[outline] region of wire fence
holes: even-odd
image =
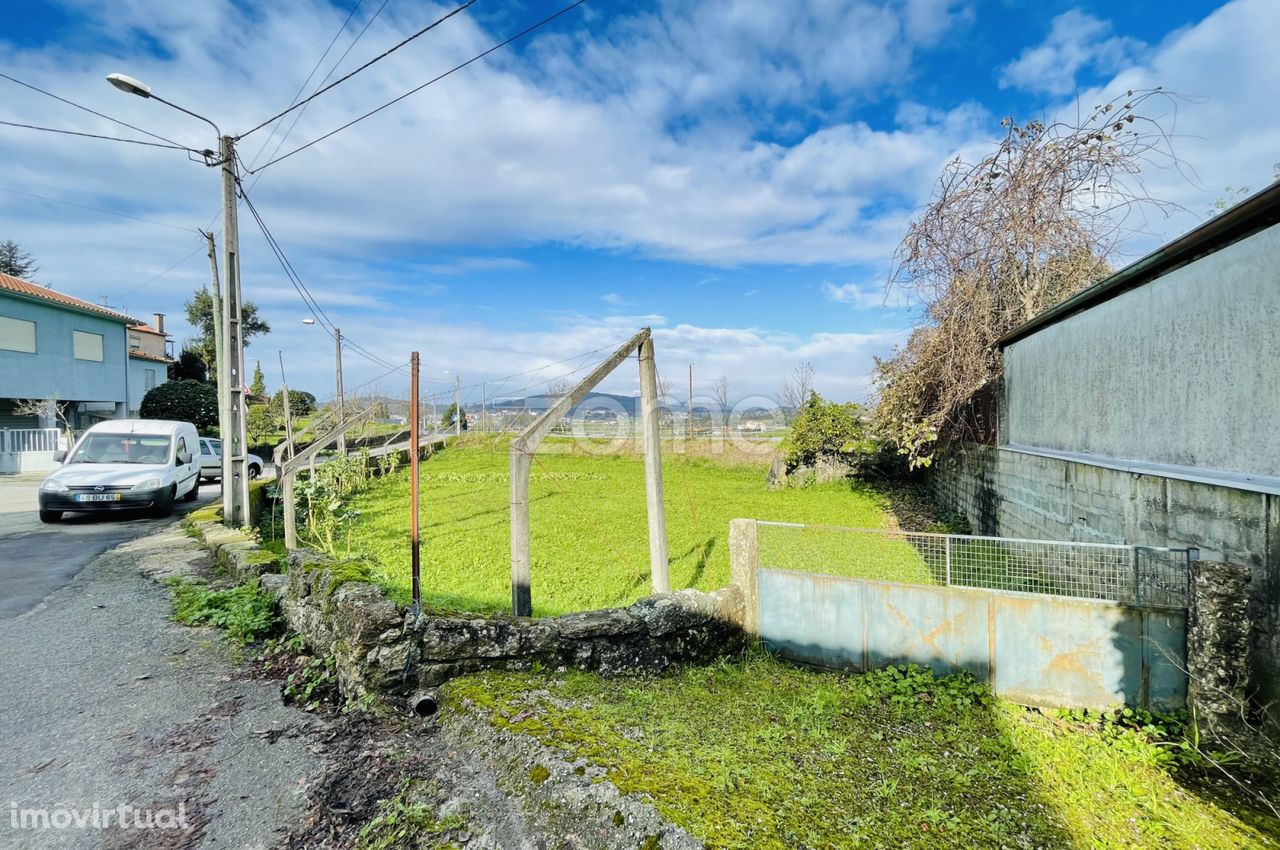
[[[1197,556],[1197,550],[881,530],[793,524],[761,521],[757,524],[761,566],[877,580],[977,588],[1114,601],[1138,606],[1186,608],[1189,595],[1189,562]]]

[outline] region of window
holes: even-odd
[[[29,353],[36,353],[36,339],[35,332],[36,326],[34,322],[0,316],[0,349]]]
[[[172,439],[167,435],[96,433],[90,433],[80,443],[67,463],[139,463],[154,464],[167,462]]]
[[[144,388],[149,391],[156,386],[156,369],[144,369]]]
[[[104,361],[103,350],[103,335],[76,330],[73,334],[73,352],[76,359],[100,362]]]

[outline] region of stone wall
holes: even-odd
[[[1280,496],[1124,471],[992,446],[964,445],[938,460],[928,477],[931,490],[942,505],[965,515],[979,534],[1085,542],[1198,548],[1205,560],[1241,565],[1250,571],[1247,613],[1253,624],[1251,639],[1251,679],[1257,703],[1271,706],[1272,721],[1280,724]]]
[[[350,697],[371,691],[401,695],[422,687],[434,687],[453,677],[487,669],[529,669],[536,664],[552,669],[570,668],[597,671],[607,675],[659,672],[677,663],[706,661],[742,649],[745,640],[738,626],[740,594],[731,587],[711,594],[690,590],[647,597],[628,607],[538,619],[497,616],[423,616],[415,621],[411,613],[403,612],[372,583],[343,579],[359,573],[350,565],[304,549],[290,553],[287,584],[280,588],[280,609],[291,628],[303,635],[313,650],[334,656],[341,690]]]

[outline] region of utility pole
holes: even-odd
[[[291,402],[287,380],[285,375],[282,352],[278,350],[278,354],[282,379],[282,404],[287,438],[288,458],[292,459],[294,455],[293,432],[291,418]]]
[[[236,190],[237,186],[234,138],[224,134],[219,140],[223,182],[223,263],[226,285],[222,294],[223,356],[219,363],[219,382],[225,386],[224,397],[221,401],[225,418],[219,423],[222,430],[222,465],[223,523],[233,529],[250,524],[248,508],[247,441],[244,400],[241,278],[240,273]]]
[[[342,423],[345,419],[342,362],[342,336],[340,328],[334,326],[336,370],[336,391],[338,422]],[[338,451],[345,456],[347,451],[345,430],[338,438]]]
[[[454,399],[455,425],[455,436],[460,438],[461,434],[462,412],[460,401],[460,375],[455,375],[455,395]]]
[[[218,420],[220,437],[226,433],[225,411],[226,407],[225,392],[226,388],[223,380],[221,365],[225,358],[224,342],[223,338],[221,286],[219,276],[215,240],[212,233],[203,233],[208,243],[208,252],[211,268],[211,277],[210,292],[214,334],[215,352],[214,377],[217,390],[218,404]]]

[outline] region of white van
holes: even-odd
[[[59,522],[64,512],[133,509],[149,509],[156,517],[171,514],[175,500],[194,501],[199,495],[199,438],[195,426],[186,422],[158,420],[110,420],[96,424],[86,431],[69,453],[55,454],[63,464],[45,479],[39,490],[39,517],[45,523]]]

